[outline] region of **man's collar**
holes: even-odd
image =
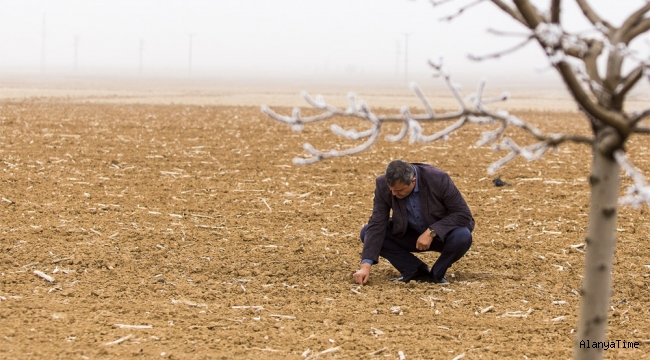
[[[413,168],[415,172],[416,181],[415,186],[413,190],[413,192],[419,192],[419,182],[418,180],[417,182],[418,172],[416,167],[412,165]]]

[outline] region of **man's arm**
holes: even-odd
[[[387,229],[391,208],[390,199],[385,199],[382,195],[381,186],[385,181],[383,177],[376,178],[376,186],[374,194],[373,207],[373,211],[368,223],[363,241],[362,260],[361,266],[359,270],[353,274],[354,281],[361,285],[365,285],[369,280],[371,266],[378,262],[379,254]]]
[[[474,221],[470,210],[462,195],[451,179],[448,174],[445,173],[442,182],[442,202],[447,210],[448,215],[428,227],[434,230],[441,239],[444,240],[448,232],[449,232],[458,227],[467,227],[471,232],[473,229],[473,223]]]
[[[385,183],[385,178],[382,176],[376,179],[376,187],[374,192],[373,207],[372,214],[368,222],[363,241],[362,259],[367,259],[372,260],[372,264],[376,264],[379,258],[379,254],[384,240],[387,229],[390,216],[391,206],[391,195],[390,191]]]

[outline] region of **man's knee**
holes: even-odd
[[[362,242],[364,242],[365,234],[366,230],[368,226],[367,224],[363,226],[360,232],[360,238]]]
[[[454,229],[452,232],[450,232],[447,237],[446,242],[453,243],[454,247],[459,250],[465,252],[469,249],[472,243],[472,235],[468,228],[462,227]]]

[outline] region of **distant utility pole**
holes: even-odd
[[[42,37],[41,58],[41,62],[40,66],[41,74],[45,74],[46,64],[46,14],[44,11],[43,15],[42,26]]]
[[[409,83],[408,82],[408,39],[409,35],[408,33],[404,33],[405,39],[405,51],[404,70],[404,74],[405,82]]]
[[[191,76],[192,74],[192,42],[194,34],[192,33],[187,35],[189,36],[189,61],[188,72],[188,76]]]
[[[399,62],[401,47],[400,41],[398,40],[396,40],[396,54],[395,73],[395,77],[398,78],[399,76]]]
[[[144,40],[142,39],[140,39],[139,44],[139,74],[142,75],[143,67],[143,56],[144,44]]]
[[[78,54],[79,40],[79,36],[75,36],[74,41],[74,72],[77,73],[78,71]]]

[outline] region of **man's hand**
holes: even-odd
[[[353,277],[356,283],[361,285],[365,285],[369,280],[371,264],[367,263],[363,263],[360,269],[353,274]]]
[[[416,244],[416,248],[421,251],[428,250],[432,241],[433,241],[433,237],[431,236],[430,231],[428,228],[424,233],[420,235],[418,239]]]

